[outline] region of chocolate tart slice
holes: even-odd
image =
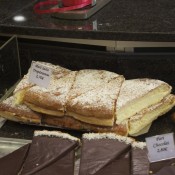
[[[1,158],[0,159],[0,174],[3,175],[17,175],[21,169],[24,162],[26,158],[30,145],[31,144],[27,144],[11,153]]]
[[[79,139],[69,135],[69,134],[64,133],[57,131],[35,131],[31,146],[29,152],[28,156],[24,164],[23,171],[22,169],[21,175],[59,175],[57,174],[64,175],[73,175],[74,171],[74,161],[75,149],[79,144]]]
[[[150,163],[150,173],[151,175],[154,174],[158,175],[156,173],[160,172],[164,172],[163,168],[164,169],[169,169],[167,167],[173,166],[172,167],[175,165],[175,158],[173,158],[171,159],[163,160],[158,162]],[[167,174],[169,173],[165,174],[165,175],[169,175]]]
[[[173,171],[173,169],[175,168],[174,166],[175,164],[175,158],[170,159],[166,160],[163,160],[158,162],[150,163],[149,159],[148,158],[148,152],[146,147],[146,143],[144,142],[134,142],[132,143],[131,158],[131,167],[132,175],[157,175],[157,173],[164,172],[163,168],[167,169],[172,165],[173,168],[169,168],[170,170],[168,171]],[[164,175],[168,175],[168,172],[167,174]]]
[[[149,171],[150,165],[148,158],[148,157],[147,153],[148,154],[146,146],[146,143],[144,142],[133,142],[132,146],[131,155],[131,169],[132,175],[149,175]]]
[[[83,134],[82,147],[80,163],[80,168],[79,175],[104,175],[108,174],[117,175],[130,175],[130,146],[133,141],[134,140],[128,137],[120,136],[119,136],[113,133],[105,133],[99,134],[92,133],[88,134]]]
[[[157,175],[174,175],[175,173],[175,166],[168,166],[163,168],[157,173],[155,174]]]

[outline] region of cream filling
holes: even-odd
[[[163,85],[151,91],[147,94],[146,94],[142,97],[138,99],[136,99],[127,104],[123,107],[116,111],[116,124],[120,124],[123,121],[129,118],[137,113],[143,109],[148,107],[159,102],[160,101],[171,92],[171,88],[170,87],[166,85]]]
[[[81,115],[71,112],[67,112],[66,116],[67,115],[70,116],[80,121],[91,124],[102,126],[113,126],[114,124],[114,118],[106,119],[102,118],[88,117]]]
[[[172,102],[173,98],[172,100],[168,101],[164,103],[163,103],[156,108],[152,110],[148,110],[147,112],[142,114],[141,113],[140,117],[138,113],[138,117],[137,119],[137,115],[130,118],[129,123],[129,135],[133,135],[139,132],[145,127],[151,123],[160,116],[164,114],[170,110],[175,104],[175,100],[173,101]]]
[[[6,111],[2,112],[0,112],[0,115],[1,117],[6,119],[9,120],[17,122],[21,121],[19,122],[27,123],[31,122],[32,123],[39,123],[40,125],[41,121],[42,120],[38,119],[28,118],[28,117],[21,115],[19,116],[14,113]]]
[[[23,101],[26,90],[21,90],[17,92],[14,94],[14,100],[15,98],[14,103],[15,105],[19,105],[23,103]]]
[[[63,117],[64,115],[64,109],[62,109],[62,111],[49,110],[49,109],[42,108],[30,103],[26,102],[25,103],[28,107],[34,111],[41,113],[50,115],[59,117]]]
[[[129,136],[134,136],[135,137],[141,135],[142,135],[148,132],[152,124],[153,123],[149,124],[145,127],[142,129],[137,133],[136,133]]]

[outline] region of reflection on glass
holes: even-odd
[[[13,17],[13,20],[17,22],[22,22],[26,21],[26,17],[25,17],[21,15],[17,15]]]

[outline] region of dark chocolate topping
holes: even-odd
[[[149,175],[149,162],[147,154],[147,150],[148,149],[144,148],[145,149],[135,148],[136,147],[132,148],[131,153],[131,167],[132,175]]]
[[[109,164],[102,169],[94,175],[131,175],[130,170],[130,152],[128,152],[123,154],[120,157],[114,160]]]
[[[56,161],[46,167],[35,173],[32,175],[74,175],[74,155],[75,155],[74,151],[71,151],[68,153],[60,159],[56,160]]]
[[[155,174],[157,175],[175,175],[175,167],[173,166],[168,166],[163,168],[157,173]]]
[[[21,169],[27,155],[30,145],[31,144],[27,144],[11,153],[0,159],[0,175],[17,175]]]
[[[24,164],[24,167],[21,174],[24,175],[32,175],[36,173],[38,175],[40,170],[42,173],[39,174],[47,175],[45,174],[49,175],[49,174],[45,173],[45,169],[47,172],[47,168],[52,169],[48,166],[55,166],[54,163],[58,160],[62,161],[60,160],[65,156],[77,146],[77,142],[69,139],[65,139],[57,137],[37,136],[38,137],[33,137],[32,143],[30,148],[28,156]],[[54,174],[50,172],[50,174],[51,175],[53,175]]]
[[[175,158],[172,159],[164,160],[158,162],[150,163],[150,171],[154,173],[153,174],[157,173],[159,171],[164,167],[167,167],[172,165],[175,164]]]
[[[83,142],[82,149],[80,163],[80,171],[79,175],[96,175],[99,171],[104,169],[104,167],[105,167],[121,156],[124,153],[128,152],[130,148],[130,144],[127,144],[123,142],[120,142],[116,139],[94,139],[90,140],[86,139],[83,139],[82,144]]]

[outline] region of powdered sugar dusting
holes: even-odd
[[[133,139],[132,138],[123,136],[117,135],[114,133],[86,133],[88,134],[83,134],[83,139],[93,140],[106,139],[112,139],[117,140],[121,142],[125,142],[126,144],[130,144],[135,140]]]
[[[24,76],[20,82],[18,84],[15,89],[13,93],[15,94],[17,92],[21,90],[31,86],[35,84],[29,83],[28,78],[29,80],[29,73],[25,75]]]
[[[123,78],[111,80],[109,83],[103,84],[100,86],[92,90],[87,92],[80,95],[76,98],[72,99],[70,103],[72,107],[74,106],[76,107],[77,105],[83,109],[90,109],[95,111],[98,109],[102,109],[108,111],[110,111],[110,114],[113,113],[114,109],[115,101],[117,98],[118,94],[120,90],[121,85],[123,81]]]
[[[43,130],[41,131],[36,131],[34,132],[34,136],[43,136],[56,137],[60,138],[67,139],[75,141],[80,142],[80,139],[77,138],[70,135],[66,133],[63,133],[59,131],[51,131]]]
[[[137,98],[141,97],[150,91],[154,89],[163,84],[167,84],[165,82],[158,80],[152,79],[148,79],[144,78],[146,79],[140,79],[126,80],[123,84],[121,88],[121,89],[117,102],[117,108],[118,110],[122,107],[127,103]],[[168,87],[168,84],[167,85]]]
[[[71,91],[70,94],[71,97],[69,98],[72,98],[86,92],[96,88],[99,86],[100,86],[109,82],[113,79],[114,79],[121,76],[115,73],[102,70],[95,70],[89,69],[85,69],[83,70],[78,71],[75,81],[75,82]]]
[[[76,71],[71,71],[73,72],[68,73],[64,76],[59,78],[58,79],[57,74],[52,76],[49,87],[47,89],[42,87],[36,86],[31,87],[26,93],[27,94],[29,92],[35,94],[35,93],[41,96],[41,98],[43,93],[47,93],[48,94],[48,98],[52,101],[58,102],[58,100],[61,104],[65,105],[67,98],[68,93],[70,90],[74,81],[76,73]],[[42,101],[41,102],[42,104]]]
[[[22,104],[18,105],[17,106],[14,102],[14,96],[12,96],[8,98],[1,103],[10,107],[18,109],[23,110],[27,112],[31,112],[32,110],[27,107],[27,106]]]
[[[60,78],[62,77],[70,72],[71,71],[58,65],[54,65],[50,63],[36,61],[32,61],[34,62],[48,67],[51,69],[52,69],[52,73],[51,80],[52,78],[50,86],[54,84],[53,82],[53,78],[54,80],[56,76],[56,78]],[[29,69],[27,74],[26,75],[25,74],[23,78],[16,87],[14,91],[15,94],[18,91],[28,87],[34,86],[34,84],[29,82],[29,78],[30,72],[31,69]]]

